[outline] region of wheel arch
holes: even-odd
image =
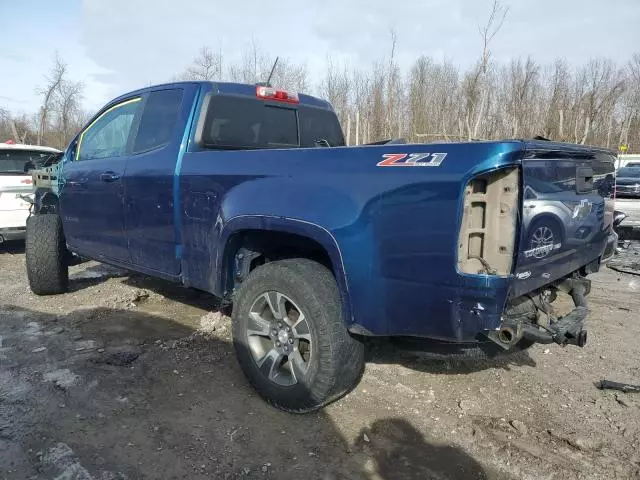
[[[353,323],[351,306],[345,269],[341,251],[338,242],[330,231],[319,225],[299,219],[257,215],[242,215],[229,220],[221,233],[220,252],[216,259],[216,280],[215,291],[227,298],[231,296],[238,283],[237,274],[237,255],[247,253],[253,258],[247,260],[252,263],[249,270],[262,262],[270,260],[267,256],[272,255],[281,258],[301,257],[310,258],[324,265],[331,270],[337,283],[340,294],[343,322],[347,325]]]

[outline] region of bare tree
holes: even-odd
[[[447,141],[452,137],[458,138],[457,130],[458,128],[459,106],[457,101],[459,88],[458,69],[448,62],[440,64],[427,57],[420,57],[412,66],[407,82],[407,106],[411,137],[414,142],[424,138],[431,140],[443,139]]]
[[[64,81],[60,86],[56,109],[58,113],[59,132],[61,135],[61,142],[65,143],[80,126],[78,121],[81,114],[80,106],[84,87],[81,82]]]
[[[508,82],[507,88],[508,96],[504,106],[507,110],[510,123],[510,136],[516,137],[523,131],[530,131],[536,129],[534,114],[531,108],[535,100],[532,95],[536,88],[539,68],[531,58],[528,58],[524,64],[520,59],[511,61],[507,74]]]
[[[18,117],[14,116],[8,110],[0,108],[0,142],[8,140],[12,140],[17,143],[25,143],[28,138],[31,142],[35,141],[37,133],[37,126],[24,114]]]
[[[285,59],[279,59],[276,65],[271,81],[271,85],[293,91],[300,92],[308,91],[309,87],[308,73],[305,65],[297,65]],[[269,67],[264,69],[264,74],[259,81],[266,81],[276,58],[265,57],[264,61],[264,65]]]
[[[193,60],[190,66],[179,77],[185,80],[196,80],[205,81],[220,80],[223,75],[223,61],[222,52],[214,53],[208,46],[202,46],[198,54]]]
[[[482,54],[473,68],[462,71],[451,63],[421,56],[404,71],[398,64],[398,38],[392,30],[389,52],[365,69],[355,69],[328,58],[324,75],[316,85],[311,84],[306,65],[280,58],[270,82],[275,86],[297,91],[312,91],[331,102],[347,135],[349,144],[370,142],[405,135],[415,142],[482,138],[531,137],[541,134],[549,139],[613,147],[624,144],[631,151],[640,151],[640,52],[622,67],[608,59],[593,59],[583,65],[572,66],[560,58],[550,65],[540,65],[532,58],[514,59],[503,65],[492,62],[490,46],[505,21],[508,10],[499,0],[494,0],[486,25],[479,28],[482,41]],[[37,114],[17,116],[6,110],[0,112],[0,135],[18,142],[45,143],[61,147],[74,135],[86,118],[82,110],[82,83],[70,80],[64,61],[56,57],[45,87],[38,90],[42,97],[42,106]],[[266,82],[275,60],[253,41],[248,44],[237,61],[229,61],[209,47],[202,47],[180,77],[202,80],[229,80],[249,83]]]
[[[393,28],[390,32],[391,42],[391,47],[386,76],[387,83],[386,102],[385,136],[390,137],[394,137],[393,132],[400,130],[400,125],[394,126],[394,122],[397,117],[395,113],[399,106],[399,95],[395,95],[399,89],[399,69],[395,60],[395,55],[397,43],[397,36]]]
[[[636,138],[635,137],[636,145],[640,143],[640,53],[636,53],[629,62],[626,69],[627,77],[627,88],[621,103],[621,113],[619,137],[619,145],[628,148],[633,125],[635,126]]]
[[[53,67],[51,69],[49,74],[46,78],[47,83],[45,87],[37,89],[37,93],[43,96],[43,101],[40,108],[38,132],[36,143],[41,146],[48,119],[55,97],[58,93],[63,82],[67,71],[67,65],[62,61],[60,57],[56,54]]]
[[[351,78],[346,67],[339,65],[332,59],[328,56],[325,76],[319,86],[319,95],[329,101],[335,110],[342,125],[347,125],[352,113],[350,108],[351,84]]]
[[[565,141],[565,122],[569,101],[569,85],[571,77],[567,63],[563,60],[557,60],[554,64],[551,71],[547,71],[548,78],[546,82],[547,94],[543,136],[561,141]]]
[[[584,144],[592,130],[597,127],[596,122],[602,119],[602,113],[613,109],[616,103],[624,91],[624,82],[620,71],[618,71],[612,61],[604,59],[593,59],[587,66],[584,73],[587,83],[587,91],[583,98],[584,128],[582,136],[579,143]]]
[[[490,65],[491,52],[489,47],[491,42],[502,27],[509,9],[498,0],[494,0],[490,12],[488,20],[484,26],[478,27],[482,42],[483,48],[481,57],[473,73],[467,77],[467,106],[466,125],[469,139],[477,138],[484,117],[488,99],[487,79]]]

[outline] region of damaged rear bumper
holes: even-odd
[[[550,326],[547,330],[543,330],[532,325],[525,325],[523,328],[523,338],[539,343],[547,344],[554,343],[562,345],[572,344],[582,347],[586,345],[587,337],[587,330],[584,328],[586,319],[589,312],[586,307],[576,307],[572,311]]]
[[[532,323],[529,318],[505,318],[497,331],[490,332],[488,336],[493,341],[505,349],[510,349],[523,339],[537,343],[548,344],[555,343],[563,346],[568,345],[585,346],[587,341],[586,321],[589,311],[586,297],[590,291],[591,282],[584,278],[568,278],[555,285],[556,289],[569,294],[574,302],[574,308],[564,316],[557,318],[550,315],[550,308],[540,304],[540,300],[532,300],[539,308],[540,314],[547,317],[548,323]]]

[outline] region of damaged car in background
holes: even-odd
[[[462,143],[408,144],[397,141],[347,147],[333,107],[322,99],[261,85],[209,82],[183,82],[149,87],[123,95],[104,106],[70,144],[59,164],[34,172],[36,199],[27,230],[26,264],[30,287],[39,296],[67,292],[69,253],[172,281],[216,295],[233,307],[233,341],[243,373],[263,398],[285,411],[304,412],[317,409],[349,391],[358,382],[364,366],[364,337],[392,337],[476,356],[516,352],[537,342],[584,346],[587,340],[587,299],[591,286],[588,278],[613,254],[618,239],[612,228],[615,151],[539,140],[512,140]],[[576,308],[558,317],[551,305],[560,291],[570,295]]]
[[[640,166],[626,166],[621,168],[617,171],[615,188],[617,197],[623,197],[640,198]]]
[[[17,144],[11,141],[0,144],[0,242],[25,239],[26,233],[26,221],[33,198],[33,190],[32,171],[46,165],[47,161],[61,153],[59,150],[49,147]]]

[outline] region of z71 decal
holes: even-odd
[[[446,153],[416,153],[408,154],[404,153],[402,154],[384,154],[383,156],[384,160],[380,161],[376,166],[383,167],[438,167],[440,165],[447,155]]]

